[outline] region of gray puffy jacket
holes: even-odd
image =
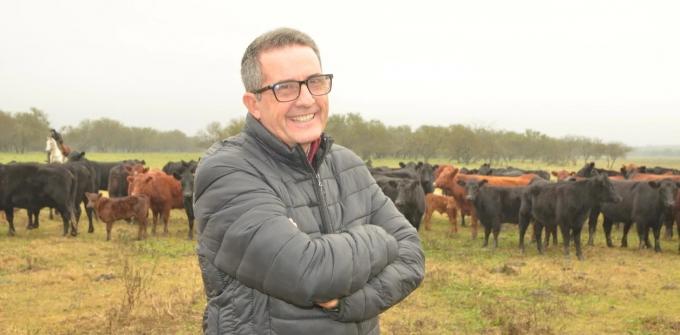
[[[198,255],[208,300],[203,323],[205,334],[379,334],[378,315],[404,298],[418,286],[424,275],[424,257],[416,231],[381,191],[360,159],[348,149],[332,144],[332,140],[324,135],[313,164],[309,164],[301,147],[289,148],[270,133],[256,120],[248,114],[244,131],[238,135],[213,145],[201,161],[196,174],[195,193],[195,211],[199,232]],[[314,304],[340,297],[339,310],[325,310]]]

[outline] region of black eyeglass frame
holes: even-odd
[[[305,84],[310,94],[314,96],[321,96],[329,94],[332,89],[333,78],[333,74],[317,74],[313,75],[302,81],[290,80],[281,81],[261,88],[250,93],[257,94],[261,94],[268,90],[271,90],[275,98],[279,102],[288,102],[293,101],[299,98],[301,91],[302,84]],[[290,83],[298,83],[299,87],[297,96],[289,100],[282,101],[276,94],[276,90],[275,89],[277,85],[286,84]],[[316,94],[312,93],[308,85],[308,81],[311,79],[318,78],[320,77],[328,77],[330,81],[329,87],[327,92],[323,94]]]

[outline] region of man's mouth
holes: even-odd
[[[316,113],[312,113],[308,114],[292,117],[289,119],[295,122],[306,122],[310,121],[314,118],[315,114]]]

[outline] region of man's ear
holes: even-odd
[[[254,118],[259,120],[261,118],[261,114],[257,106],[257,104],[258,100],[255,94],[249,92],[245,92],[243,96],[242,100],[244,104],[248,111]]]

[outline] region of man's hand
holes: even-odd
[[[317,305],[325,309],[333,309],[337,307],[339,302],[338,299],[333,299],[326,302],[317,302]]]

